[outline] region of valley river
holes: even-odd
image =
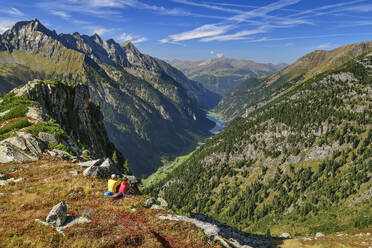
[[[215,122],[216,125],[210,130],[209,130],[213,135],[217,134],[221,131],[222,131],[225,126],[225,122],[217,117],[213,115],[208,114],[207,117],[210,120],[214,122]]]

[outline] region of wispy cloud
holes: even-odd
[[[18,9],[16,8],[8,8],[10,9],[3,8],[5,9],[1,9],[0,12],[1,13],[8,14],[6,15],[17,17],[23,17],[24,15],[25,14]]]
[[[299,0],[280,0],[261,6],[229,3],[211,2],[201,2],[194,0],[170,0],[174,2],[189,6],[193,6],[224,12],[232,15],[226,18],[221,22],[216,23],[204,24],[189,31],[185,31],[181,33],[168,35],[166,38],[161,39],[161,43],[176,43],[188,40],[197,39],[202,42],[240,40],[250,40],[254,42],[273,40],[273,38],[257,37],[259,33],[268,33],[276,29],[286,29],[295,27],[301,25],[318,25],[318,16],[325,15],[346,15],[346,13],[365,13],[372,12],[372,4],[364,3],[368,0],[357,0],[325,5],[316,8],[304,10],[298,10],[292,7],[301,1]],[[371,25],[371,19],[365,20],[356,20],[349,25],[361,26],[364,25]],[[242,26],[251,26],[250,30]],[[280,14],[277,13],[280,9]]]
[[[72,13],[79,13],[87,15],[94,15],[95,17],[106,18],[122,18],[121,12],[119,10],[127,8],[132,8],[152,11],[156,14],[163,15],[187,16],[192,15],[192,13],[179,8],[169,8],[162,6],[158,5],[148,4],[138,0],[75,0],[69,1],[61,0],[57,0],[52,2],[48,1],[41,2],[36,5],[39,7],[45,9],[49,11],[54,11],[53,15],[54,14],[64,17],[58,13],[63,13],[67,14]]]
[[[52,14],[58,16],[66,20],[70,19],[72,17],[67,13],[63,11],[53,10],[49,12]]]
[[[19,10],[16,8],[12,8],[9,10],[9,14],[11,15],[18,16],[24,16],[24,13]]]
[[[234,34],[222,35],[211,36],[211,37],[201,39],[202,42],[207,42],[214,41],[219,40],[217,41],[236,40],[240,40],[247,39],[251,38],[249,36],[254,34],[263,33],[267,31],[267,28],[263,27],[260,27],[260,28],[252,30],[245,30],[238,32]]]
[[[329,43],[324,43],[326,44],[321,44],[316,47],[318,49],[326,49],[331,47],[331,44]]]
[[[307,39],[325,38],[334,37],[350,36],[357,35],[372,35],[372,33],[340,33],[336,34],[320,35],[299,36],[291,36],[285,37],[271,38],[265,37],[254,39],[248,40],[245,42],[258,42],[277,41],[288,40]]]
[[[136,44],[147,41],[148,39],[145,37],[138,35],[128,34],[125,32],[118,37],[117,38],[118,41],[123,42],[130,41],[135,44]]]
[[[248,11],[244,11],[234,8],[224,7],[203,3],[196,2],[189,0],[171,0],[174,2],[211,9],[234,13],[234,15],[219,23],[211,24],[206,24],[189,31],[171,35],[161,40],[162,43],[176,43],[182,41],[194,39],[198,39],[203,42],[235,40],[249,39],[249,36],[260,33],[264,33],[273,28],[280,28],[304,24],[309,24],[309,22],[300,18],[288,18],[272,16],[268,15],[269,13],[287,6],[298,3],[301,0],[282,0],[260,7],[258,7]],[[248,30],[238,30],[241,23],[247,23],[256,27]],[[257,19],[261,17],[261,21]]]
[[[224,33],[228,30],[232,28],[232,26],[230,25],[224,25],[206,24],[190,31],[185,32],[168,36],[168,37],[159,41],[162,43],[173,42],[177,42],[187,40],[195,39],[213,36],[219,35]]]
[[[12,27],[17,21],[18,20],[10,19],[0,19],[0,32],[1,34]]]

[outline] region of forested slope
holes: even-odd
[[[188,160],[178,167],[165,180],[149,189],[154,194],[162,194],[174,209],[204,213],[224,222],[248,231],[265,233],[269,228],[274,235],[286,231],[296,235],[314,234],[318,232],[331,233],[353,227],[360,228],[372,225],[371,205],[372,201],[372,53],[368,52],[361,56],[350,60],[339,67],[325,71],[294,85],[289,89],[259,108],[247,114],[246,118],[237,118],[220,133],[208,141],[192,154]]]

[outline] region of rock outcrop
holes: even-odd
[[[193,224],[202,229],[206,236],[211,240],[220,241],[224,247],[235,247],[239,248],[248,247],[265,248],[271,247],[269,242],[262,239],[259,235],[247,234],[240,231],[236,228],[225,225],[209,217],[203,215],[197,214],[192,214],[191,218],[183,216],[177,215],[172,215],[160,215],[159,218],[165,220],[179,221],[188,222]]]
[[[65,202],[60,202],[52,208],[52,209],[46,218],[46,222],[52,225],[53,226],[58,227],[62,226],[65,222],[67,217],[67,204],[66,206]]]
[[[121,174],[121,172],[117,167],[112,161],[111,159],[107,158],[101,165],[95,164],[91,166],[84,170],[83,175],[87,177],[110,178],[109,177],[113,174]]]

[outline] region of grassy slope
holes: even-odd
[[[0,188],[0,221],[0,247],[7,247],[175,247],[221,247],[215,242],[206,242],[204,234],[198,228],[188,223],[159,220],[155,215],[173,213],[169,210],[152,210],[143,208],[142,205],[145,199],[143,196],[129,196],[117,201],[103,197],[103,193],[106,189],[106,180],[86,178],[82,176],[82,169],[78,165],[56,159],[52,160],[47,159],[25,164],[2,164],[0,172],[13,178],[26,177],[25,181],[16,184],[12,184]],[[372,232],[372,229],[356,230],[351,229],[343,233],[342,237],[333,235],[314,241],[304,241],[297,239],[282,241],[278,239],[273,240],[273,244],[283,248],[302,247],[320,247],[324,248],[337,247],[366,247],[371,240],[369,236],[357,237],[355,233],[362,233]],[[85,215],[93,221],[87,224],[77,225],[64,229],[65,237],[51,227],[42,225],[34,221],[34,218],[44,220],[52,207],[63,199],[70,207],[68,213],[75,216]],[[79,171],[78,176],[71,176],[70,169]]]
[[[58,160],[41,160],[25,164],[5,164],[1,166],[0,172],[15,178],[24,177],[28,180],[23,182],[6,186],[1,188],[0,203],[0,217],[1,223],[8,223],[0,226],[0,247],[7,247],[196,247],[220,247],[215,243],[207,243],[202,232],[191,224],[166,221],[159,220],[155,215],[160,213],[165,214],[172,212],[165,210],[155,210],[145,209],[141,206],[145,200],[143,196],[129,196],[124,199],[116,201],[103,197],[103,193],[106,189],[106,180],[86,178],[82,176],[82,170],[78,165]],[[80,216],[89,212],[89,217],[93,222],[86,224],[73,226],[64,230],[66,236],[62,236],[50,227],[41,225],[33,220],[37,218],[44,220],[51,208],[63,199],[70,207],[69,214]],[[79,171],[79,175],[74,177],[68,172],[75,169]],[[46,167],[39,167],[46,164]],[[132,209],[137,209],[134,213]]]

